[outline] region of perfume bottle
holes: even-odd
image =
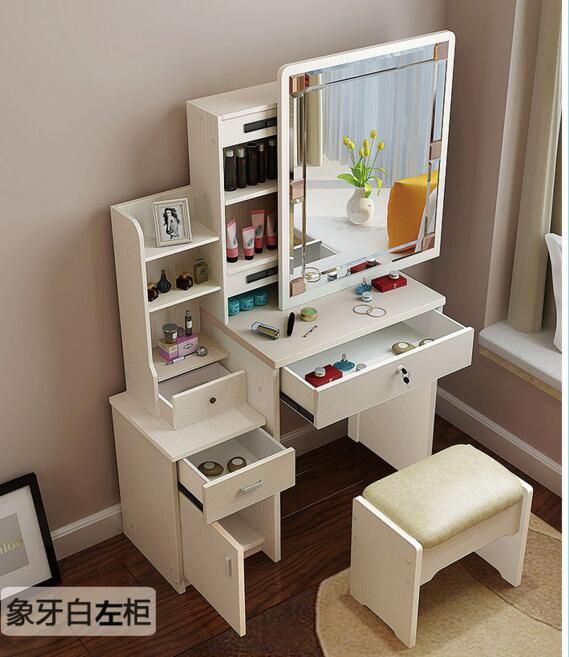
[[[258,174],[258,168],[259,159],[258,144],[255,142],[250,142],[246,144],[247,166],[247,183],[251,186],[255,186],[259,183]]]
[[[266,176],[268,180],[273,180],[277,178],[277,146],[275,137],[268,140],[267,161],[267,176]]]
[[[156,286],[159,292],[163,294],[168,292],[172,286],[169,280],[168,281],[164,268],[161,271],[161,276]]]
[[[195,285],[208,281],[208,264],[204,258],[198,258],[195,263],[193,269]]]
[[[237,148],[237,162],[236,166],[237,170],[237,188],[245,188],[247,185],[247,164],[245,154],[245,148],[241,146]]]
[[[189,310],[186,310],[185,315],[185,335],[187,336],[191,336],[192,334],[193,323],[191,314]]]
[[[237,171],[235,155],[233,149],[229,149],[225,152],[224,175],[224,187],[225,191],[233,191],[237,189]]]
[[[263,184],[266,180],[266,157],[265,144],[262,140],[258,145],[258,182]]]

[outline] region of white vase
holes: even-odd
[[[373,200],[369,197],[365,197],[365,190],[362,188],[355,188],[353,194],[347,202],[346,209],[348,219],[354,224],[359,225],[363,225],[369,222],[373,216],[375,211],[375,206]]]

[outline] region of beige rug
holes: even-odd
[[[421,588],[417,640],[417,644],[412,653],[413,657],[554,657],[561,655],[561,534],[532,514],[522,585],[515,589],[501,579],[497,572],[476,555],[472,555],[443,570]],[[324,657],[377,657],[398,655],[408,651],[387,626],[366,608],[359,605],[348,593],[349,571],[346,570],[324,581],[319,588],[316,604],[316,631]]]

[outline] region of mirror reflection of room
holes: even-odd
[[[366,259],[383,264],[433,248],[434,242],[440,150],[432,149],[431,144],[441,139],[446,66],[446,59],[434,59],[433,45],[309,73],[306,93],[292,99],[292,118],[291,161],[294,165],[292,179],[306,179],[304,231],[302,202],[293,205],[294,239],[292,277],[302,272],[302,265],[316,268],[322,272]]]

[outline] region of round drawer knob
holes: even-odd
[[[217,400],[216,401],[216,397],[211,397],[209,401],[211,405],[212,404],[215,404]]]

